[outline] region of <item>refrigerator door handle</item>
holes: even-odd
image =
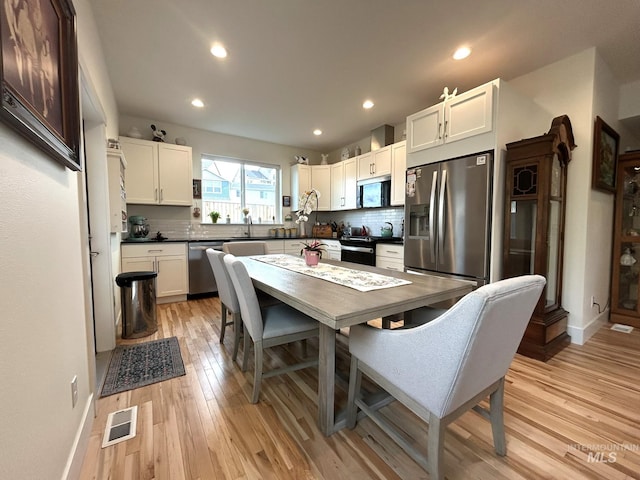
[[[430,200],[429,211],[429,242],[431,258],[431,262],[435,263],[436,259],[436,255],[435,230],[435,201],[438,176],[437,170],[433,172],[432,181]]]
[[[440,192],[438,206],[438,250],[441,256],[444,252],[445,223],[445,214],[444,210],[445,206],[445,201],[447,178],[447,171],[443,169],[442,172],[442,179],[440,188]]]

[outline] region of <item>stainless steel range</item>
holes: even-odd
[[[341,249],[341,261],[344,261],[361,264],[375,266],[376,260],[376,253],[375,249],[376,245],[376,240],[372,237],[344,237],[340,239]]]

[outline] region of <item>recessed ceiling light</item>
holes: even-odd
[[[227,52],[225,48],[221,45],[220,44],[216,44],[210,50],[211,54],[218,58],[223,58],[227,57]]]
[[[193,107],[202,108],[204,107],[204,104],[202,100],[195,98],[197,99],[193,99],[191,103]]]
[[[367,100],[362,104],[363,108],[368,109],[372,108],[374,105],[374,104],[371,100]]]
[[[318,129],[315,129],[313,132],[314,135],[318,136],[322,134],[323,133],[322,130]]]
[[[466,47],[461,47],[456,50],[453,55],[454,60],[460,60],[466,58],[470,55],[471,51],[471,49],[470,48],[465,46]]]

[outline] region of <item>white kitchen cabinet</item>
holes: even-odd
[[[179,205],[190,206],[192,202],[192,147],[121,137],[120,144],[127,160],[127,203],[134,204],[169,205]]]
[[[404,245],[394,244],[378,243],[376,247],[376,266],[382,268],[399,271],[404,271]]]
[[[170,301],[176,301],[185,300],[188,292],[188,274],[187,243],[145,243],[143,244],[123,244],[121,248],[122,266],[122,272],[143,271],[153,271],[157,273],[156,284],[156,296],[159,303]]]
[[[391,145],[392,172],[391,177],[391,206],[400,206],[404,205],[405,199],[405,188],[406,166],[406,141],[402,141]]]
[[[284,240],[267,240],[265,241],[267,248],[267,253],[270,254],[283,254],[284,252]]]
[[[380,149],[357,156],[358,164],[358,180],[367,179],[391,174],[391,144]]]
[[[125,172],[127,163],[123,153],[121,149],[107,148],[107,167],[109,200],[109,224],[111,233],[126,233],[128,229],[127,215],[126,194],[125,182],[126,182]]]
[[[302,240],[300,239],[285,239],[284,242],[284,253],[297,256],[300,256],[300,253],[303,247]],[[311,239],[305,239],[305,242]]]
[[[300,196],[305,192],[310,190],[312,186],[311,181],[311,167],[303,164],[296,164],[291,167],[291,210],[296,211],[300,208],[299,203]]]
[[[416,113],[407,117],[407,152],[411,153],[488,132],[493,129],[493,83],[488,83]]]
[[[318,239],[320,242],[325,244],[324,249],[326,253],[326,257],[323,258],[340,261],[341,257],[341,245],[339,240],[325,239]]]
[[[331,166],[331,210],[344,210],[356,208],[357,158],[353,158],[333,164]]]
[[[318,200],[318,211],[327,211],[331,210],[331,165],[313,165],[311,168],[311,186],[319,192],[320,196]]]

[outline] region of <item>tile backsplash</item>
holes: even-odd
[[[177,239],[194,240],[237,237],[246,236],[247,226],[240,224],[228,224],[220,223],[213,225],[194,220],[166,218],[170,215],[155,215],[157,211],[136,211],[136,214],[141,214],[146,217],[149,225],[149,237],[155,237],[158,231],[164,236],[170,239]],[[307,234],[310,235],[313,222],[328,223],[335,221],[339,226],[342,222],[346,226],[359,227],[366,226],[370,235],[379,236],[386,221],[393,224],[393,236],[401,236],[404,213],[403,207],[393,207],[389,208],[359,209],[353,210],[329,212],[313,212],[310,216],[306,226]],[[291,221],[283,224],[255,223],[251,225],[251,231],[252,237],[269,236],[269,230],[275,227],[296,227],[295,222]],[[293,214],[294,221],[297,216]]]
[[[377,236],[381,235],[381,228],[386,225],[385,222],[389,222],[393,224],[393,236],[402,236],[402,225],[404,218],[404,207],[393,207],[391,208],[381,208],[363,209],[332,212],[318,212],[318,221],[322,223],[328,223],[334,220],[339,226],[342,222],[346,226],[359,227],[366,226],[370,235]],[[315,221],[315,212],[310,216],[310,220]]]

